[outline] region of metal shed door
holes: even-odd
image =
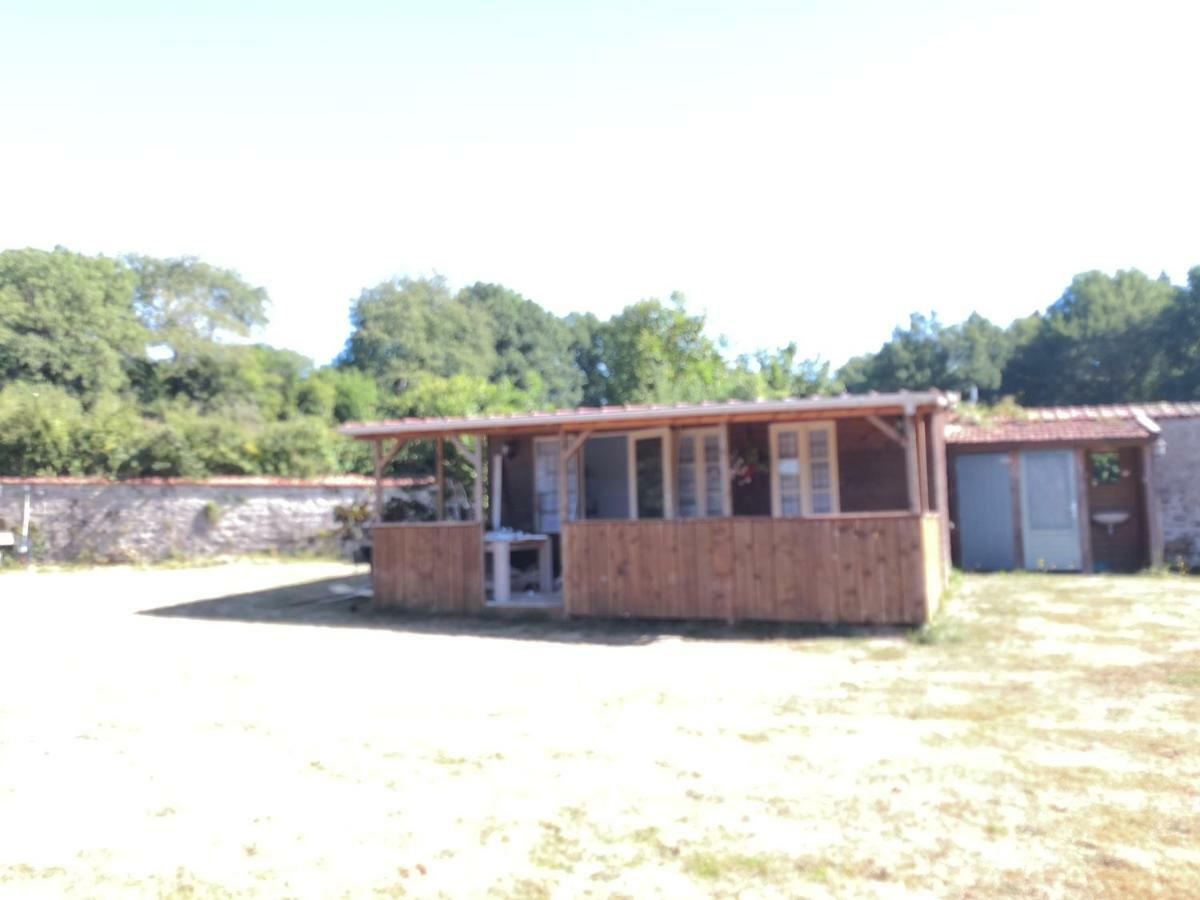
[[[1077,484],[1074,452],[1067,450],[1024,452],[1020,454],[1024,557],[1027,569],[1078,570],[1082,568],[1082,554],[1079,530]]]
[[[957,456],[955,466],[959,536],[963,568],[967,570],[1007,570],[1013,568],[1015,562],[1011,488],[1008,455],[1003,453],[973,453]]]

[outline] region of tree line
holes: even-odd
[[[1200,267],[1192,271],[1185,287],[1134,272],[1080,274],[1050,308],[1002,328],[977,315],[949,327],[933,316],[915,315],[880,348],[834,370],[826,360],[801,358],[795,344],[734,357],[680,295],[637,301],[607,320],[588,313],[557,316],[505,286],[477,283],[453,291],[443,278],[397,278],[365,290],[352,302],[350,335],[339,358],[322,367],[291,351],[248,342],[253,330],[267,321],[268,296],[236,273],[193,259],[87,256],[61,249],[0,252],[0,474],[139,476],[274,475],[301,476],[371,471],[366,446],[336,436],[338,423],[378,418],[499,412],[587,405],[768,398],[907,388],[977,389],[986,401],[1009,395],[1031,404],[1198,398],[1200,389]],[[429,450],[415,444],[399,460],[400,467],[424,468]]]

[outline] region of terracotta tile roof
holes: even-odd
[[[958,418],[947,426],[946,439],[949,444],[1031,443],[1073,443],[1112,440],[1149,440],[1160,432],[1155,420],[1179,418],[1200,417],[1200,402],[1153,401],[1144,403],[1032,407],[1023,409],[1020,415],[979,422],[964,421],[966,408],[960,408]]]
[[[920,392],[901,391],[896,393],[845,394],[832,397],[808,397],[766,400],[714,402],[709,401],[693,404],[665,404],[586,407],[548,411],[531,411],[508,414],[488,414],[448,418],[409,418],[363,423],[349,423],[339,428],[340,433],[353,437],[372,438],[400,435],[482,431],[490,429],[552,429],[571,426],[629,422],[648,419],[685,419],[709,416],[735,416],[767,412],[776,413],[849,409],[902,409],[908,405],[947,407],[958,397],[936,391]]]
[[[1155,433],[1134,419],[1068,419],[1060,421],[1000,419],[981,423],[954,422],[947,426],[946,439],[948,444],[1065,443],[1095,442],[1110,440],[1151,440]]]
[[[1025,410],[1029,417],[1045,421],[1091,420],[1112,419],[1133,419],[1141,415],[1152,419],[1200,417],[1200,402],[1179,402],[1157,401],[1148,403],[1088,405],[1030,408]]]
[[[309,479],[269,476],[222,476],[207,478],[132,478],[117,481],[100,477],[74,476],[0,477],[0,486],[93,486],[126,485],[175,487],[188,486],[195,487],[252,488],[256,487],[301,488],[373,488],[375,483],[373,477],[360,475],[343,475]],[[410,487],[434,484],[433,476],[388,478],[383,480],[384,487]]]

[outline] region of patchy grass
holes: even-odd
[[[344,565],[252,562],[223,566],[11,573],[0,604],[0,819],[14,823],[0,851],[0,895],[660,897],[711,896],[1199,896],[1200,872],[1200,582],[1191,578],[1027,575],[964,578],[942,616],[907,639],[683,627],[496,622],[370,615],[330,596],[321,580],[355,574]],[[80,797],[67,818],[46,815],[46,796]],[[171,605],[171,615],[137,615]]]

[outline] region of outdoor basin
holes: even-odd
[[[1130,514],[1125,511],[1102,511],[1093,513],[1091,517],[1095,523],[1106,527],[1110,536],[1113,532],[1115,527],[1124,523],[1130,518]]]

